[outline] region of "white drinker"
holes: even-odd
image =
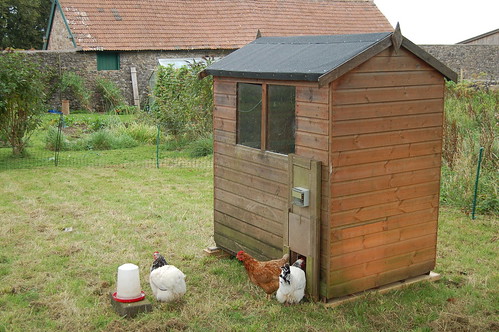
[[[116,297],[120,299],[133,299],[141,297],[141,291],[139,270],[139,266],[129,263],[121,265],[118,269],[117,284],[117,290]]]

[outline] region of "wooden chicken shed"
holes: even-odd
[[[439,61],[405,38],[397,28],[394,32],[346,35],[281,37],[261,37],[208,67],[200,76],[212,75],[214,79],[214,238],[217,246],[233,254],[242,249],[260,259],[273,259],[282,256],[283,250],[307,256],[307,285],[311,296],[328,300],[428,273],[435,267],[436,253],[445,79],[456,80],[457,75]]]

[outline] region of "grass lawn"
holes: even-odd
[[[250,283],[242,264],[233,259],[218,259],[204,256],[202,250],[214,244],[212,234],[213,202],[212,184],[213,178],[211,168],[125,168],[117,166],[99,167],[58,168],[52,167],[0,171],[0,331],[163,331],[167,330],[216,331],[499,331],[498,219],[479,215],[475,221],[455,209],[442,209],[440,216],[437,271],[443,278],[435,283],[422,283],[383,295],[372,294],[361,300],[334,308],[326,308],[322,304],[309,302],[286,308],[275,300],[267,301],[264,292]],[[134,319],[119,318],[111,307],[108,293],[115,291],[117,267],[128,262],[140,266],[142,287],[153,304],[153,312],[140,315]],[[154,250],[162,252],[169,263],[178,266],[187,276],[188,292],[182,301],[171,304],[157,303],[152,296],[147,280]]]

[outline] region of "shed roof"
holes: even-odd
[[[76,47],[86,51],[101,50],[114,51],[137,50],[204,50],[213,49],[232,50],[237,49],[253,40],[259,31],[264,36],[275,36],[358,33],[387,31],[393,28],[372,0],[186,0],[56,0],[58,6],[52,10],[60,10]]]
[[[218,76],[241,77],[269,79],[316,81],[323,75],[351,59],[381,40],[390,37],[390,32],[383,33],[344,35],[314,36],[284,37],[265,37],[259,38],[210,66],[206,71],[210,75]]]
[[[456,80],[457,76],[453,71],[419,47],[403,37],[398,29],[394,32],[320,36],[274,37],[265,37],[259,38],[211,65],[199,75],[203,76],[208,75],[260,79],[307,81],[315,81],[322,85],[327,84],[387,48],[394,44],[404,47],[431,65],[449,79]]]

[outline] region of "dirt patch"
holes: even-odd
[[[51,254],[56,255],[62,257],[70,257],[77,253],[82,251],[83,250],[79,245],[75,245],[73,244],[63,249],[54,250]]]
[[[491,332],[494,332],[499,331],[499,323],[496,323],[494,322],[490,324],[489,325],[488,327]]]
[[[74,124],[73,126],[67,127],[62,128],[62,132],[68,137],[75,138],[81,138],[83,134],[87,133],[89,129],[87,125],[85,124]]]
[[[47,304],[40,301],[31,301],[29,304],[29,306],[33,312],[39,312],[47,310],[48,308]]]
[[[465,332],[472,331],[477,331],[477,328],[471,325],[468,318],[456,314],[444,313],[438,320],[431,323],[430,325],[432,330],[439,331]]]

